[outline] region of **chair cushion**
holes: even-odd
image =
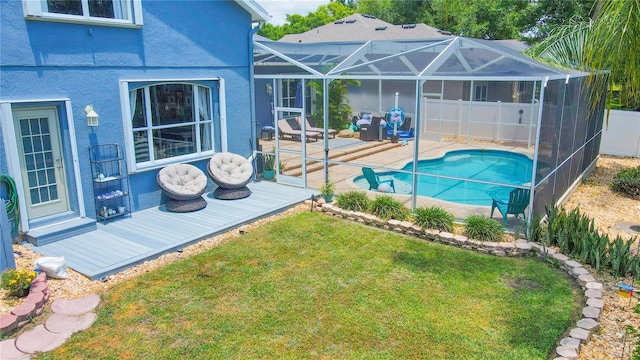
[[[215,154],[210,160],[207,169],[210,176],[216,184],[220,187],[229,189],[240,188],[248,184],[253,174],[253,167],[250,161],[242,156],[237,154],[226,152]]]
[[[193,165],[187,164],[173,164],[167,166],[160,170],[157,176],[157,181],[159,185],[167,194],[170,198],[177,200],[188,200],[200,197],[205,191],[207,183],[207,178],[203,171]]]

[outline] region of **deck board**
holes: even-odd
[[[252,194],[248,198],[236,200],[217,200],[209,192],[203,196],[207,202],[207,207],[199,211],[188,213],[173,213],[166,211],[163,205],[133,213],[130,218],[123,218],[111,221],[106,224],[98,223],[97,230],[41,246],[26,245],[43,256],[64,256],[67,266],[94,280],[100,279],[151,259],[212,236],[226,232],[242,225],[284,210],[309,198],[316,191],[262,181],[249,184]]]

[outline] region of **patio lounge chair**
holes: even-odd
[[[214,155],[210,160],[207,167],[207,172],[214,182],[218,185],[213,194],[215,198],[223,200],[232,200],[244,198],[250,196],[251,192],[246,186],[252,178],[253,172],[253,166],[249,160],[240,155],[228,152],[222,152]]]
[[[320,136],[324,136],[324,128],[320,128],[311,126],[308,119],[305,118],[306,122],[306,130],[309,131],[316,132],[320,133]],[[333,138],[335,138],[337,133],[337,130],[333,129],[328,129],[328,135]],[[299,116],[297,119],[299,123]],[[297,129],[301,129],[301,124],[300,127]]]
[[[524,220],[526,221],[525,209],[529,205],[530,197],[530,190],[518,188],[510,191],[508,202],[498,199],[492,197],[491,217],[493,217],[494,209],[497,209],[502,214],[505,226],[507,223],[507,214],[513,214],[517,218],[519,214],[522,214]]]
[[[292,139],[296,139],[300,138],[301,140],[303,134],[301,130],[293,128],[298,126],[297,120],[292,118],[288,119],[278,119],[278,128],[281,136],[285,135],[289,135]],[[318,137],[322,133],[307,130],[304,135],[306,140],[307,141],[312,138],[318,141]]]
[[[171,164],[161,169],[157,175],[157,182],[162,190],[166,193],[169,198],[165,206],[167,211],[174,212],[189,212],[199,210],[206,207],[207,203],[202,197],[207,185],[207,178],[203,171],[193,165],[187,164]]]
[[[369,167],[363,167],[362,170],[364,176],[370,185],[369,190],[375,190],[377,191],[380,184],[388,183],[395,194],[395,187],[393,179],[384,180],[380,180],[378,175]]]

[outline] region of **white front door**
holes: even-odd
[[[17,110],[13,112],[14,125],[16,133],[22,181],[24,188],[25,202],[29,219],[33,219],[69,211],[67,183],[65,177],[58,118],[55,108],[47,108],[45,109],[37,109]]]

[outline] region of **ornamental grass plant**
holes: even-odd
[[[437,206],[425,207],[416,207],[413,213],[413,222],[417,225],[424,229],[433,229],[441,231],[451,232],[454,228],[455,216],[449,212]]]

